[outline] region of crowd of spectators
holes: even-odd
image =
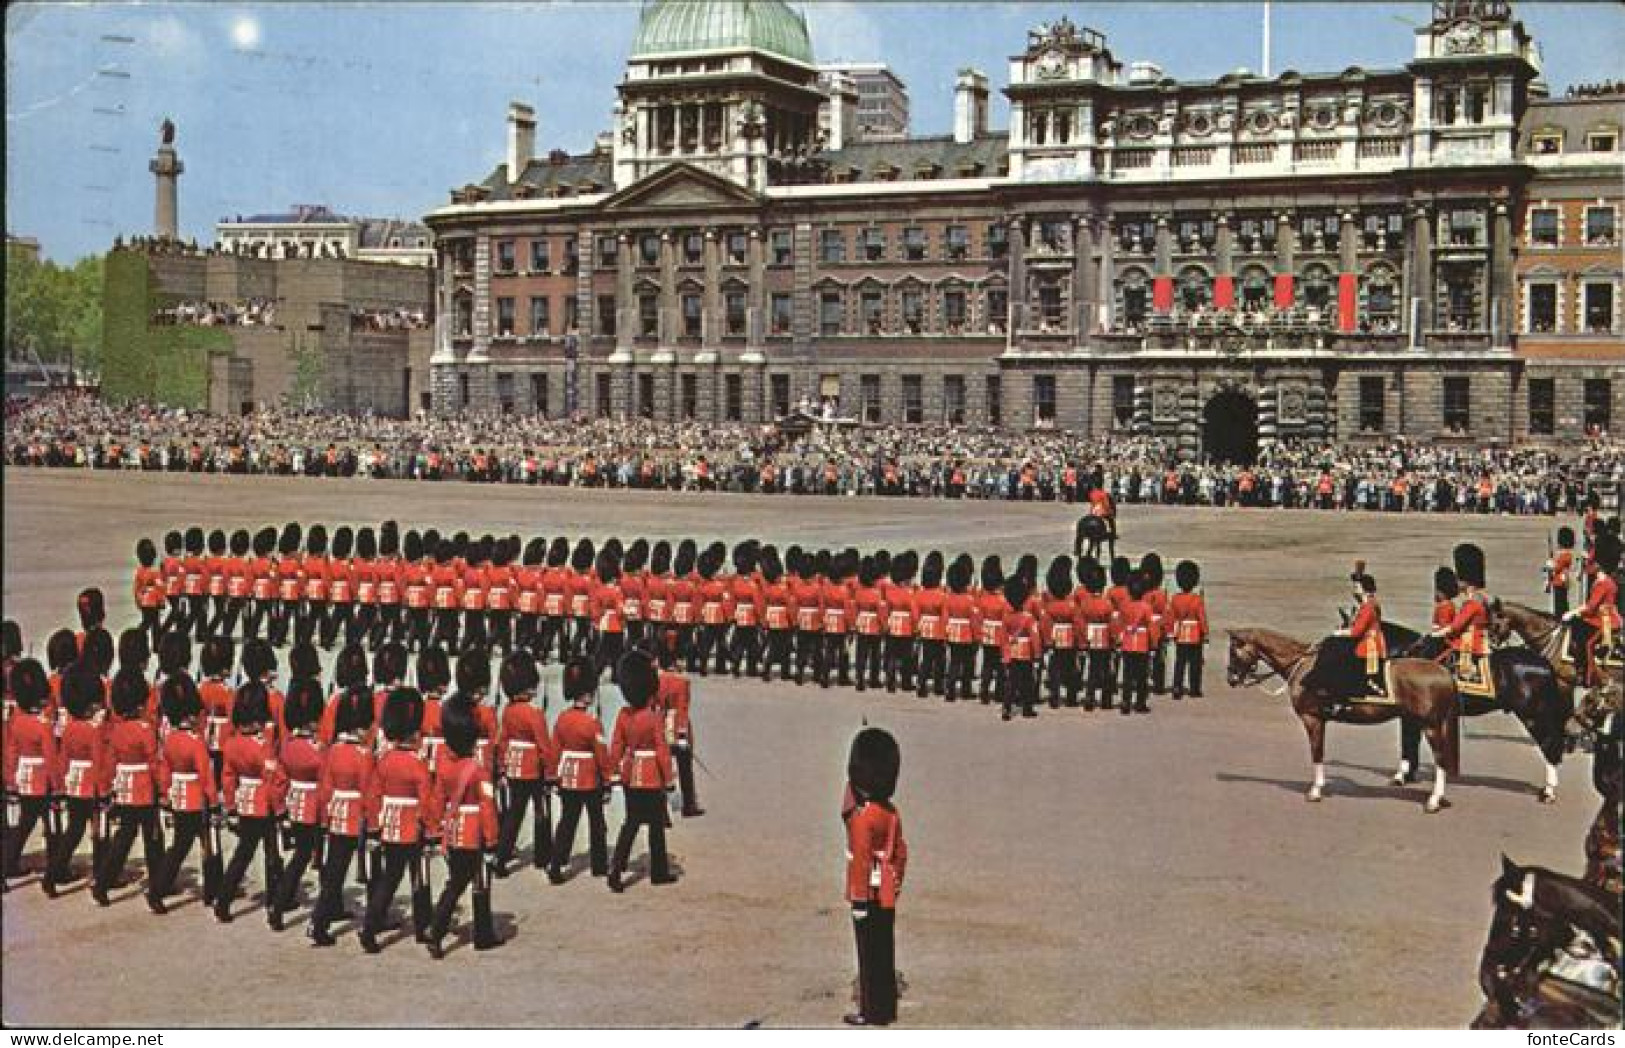
[[[206,301],[184,301],[173,306],[155,311],[152,317],[153,326],[275,326],[276,306],[273,300],[258,297],[236,302]]]

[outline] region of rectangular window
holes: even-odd
[[[1529,241],[1533,246],[1554,247],[1559,244],[1559,211],[1555,208],[1535,208],[1530,211]]]
[[[1534,283],[1528,285],[1528,333],[1554,333],[1557,329],[1557,285],[1553,283]]]
[[[639,296],[639,335],[643,338],[659,338],[659,300],[658,295],[651,293],[646,293]]]
[[[1609,283],[1589,283],[1584,285],[1584,333],[1589,334],[1610,334],[1614,329],[1614,286]]]
[[[1470,379],[1465,376],[1446,376],[1443,381],[1443,423],[1447,433],[1464,435],[1470,432]]]
[[[498,297],[497,302],[497,337],[512,337],[515,333],[515,300],[511,297]]]
[[[686,265],[699,265],[703,260],[703,250],[704,240],[702,234],[695,232],[691,232],[684,235],[682,239],[683,260]]]
[[[549,400],[549,376],[544,373],[533,373],[530,377],[532,406],[535,412],[543,417],[547,417],[550,409]]]
[[[564,305],[564,329],[566,333],[573,334],[578,331],[578,299],[573,295],[568,295],[563,299]]]
[[[496,377],[496,390],[498,403],[502,414],[511,414],[514,409],[514,398],[515,382],[513,372],[499,372]]]
[[[960,334],[964,331],[966,320],[966,294],[960,290],[949,290],[944,293],[943,305],[946,330],[950,334]]]
[[[828,336],[841,335],[844,325],[844,307],[840,292],[827,291],[820,294],[820,334]]]
[[[1381,376],[1362,376],[1359,380],[1359,424],[1361,433],[1381,433],[1385,428],[1385,379]]]
[[[745,291],[732,290],[724,293],[726,335],[733,337],[743,337],[746,333],[747,309]]]
[[[949,225],[946,231],[946,242],[948,259],[956,261],[963,260],[968,257],[970,247],[968,229],[962,225]]]
[[[1588,133],[1587,140],[1589,150],[1593,152],[1615,152],[1618,136],[1614,131],[1602,131]]]
[[[748,235],[741,231],[734,231],[727,234],[725,242],[727,259],[729,265],[742,265],[746,263],[748,258]]]
[[[535,239],[530,242],[531,255],[530,270],[535,273],[546,273],[551,269],[550,256],[550,242],[546,239]]]
[[[904,325],[908,332],[912,334],[920,334],[924,326],[924,294],[919,288],[909,288],[902,291],[902,305]]]
[[[657,265],[660,260],[661,241],[658,234],[644,234],[639,240],[639,253],[640,261],[643,266],[651,267]]]
[[[903,408],[903,421],[908,424],[921,424],[924,420],[923,378],[919,375],[903,375],[901,381]]]
[[[618,267],[618,239],[614,236],[601,236],[597,238],[598,268],[603,269],[613,269]]]
[[[530,299],[530,334],[534,336],[543,337],[550,335],[550,298],[537,296]]]
[[[907,227],[904,232],[904,250],[905,258],[910,261],[920,261],[925,259],[927,252],[927,241],[925,229],[919,227]]]
[[[1528,382],[1529,433],[1535,436],[1550,436],[1556,433],[1556,413],[1555,380],[1551,378],[1530,378]]]
[[[647,373],[641,373],[637,376],[638,398],[638,414],[640,418],[651,419],[655,416],[655,376]]]
[[[1008,235],[1008,227],[1002,223],[996,222],[989,225],[987,229],[987,248],[988,254],[991,259],[997,260],[1006,258],[1009,252]]]
[[[771,333],[775,335],[787,335],[791,333],[792,327],[792,294],[777,292],[771,295]]]
[[[789,374],[779,374],[770,375],[770,390],[771,408],[774,419],[781,419],[787,417],[790,413],[790,403],[791,399]]]
[[[1483,213],[1475,209],[1458,209],[1448,212],[1448,243],[1452,246],[1479,246],[1482,242],[1481,234],[1483,223]]]
[[[601,372],[596,375],[596,399],[597,415],[602,418],[608,418],[613,414],[612,383],[612,376],[606,372]]]
[[[1604,378],[1589,378],[1584,381],[1584,423],[1588,433],[1600,433],[1611,429],[1611,412],[1612,390],[1611,380]]]
[[[771,264],[775,266],[789,266],[793,260],[792,233],[788,230],[773,230],[770,235],[771,259]]]
[[[944,379],[944,421],[951,424],[961,424],[965,421],[966,409],[966,391],[964,375],[946,375]]]
[[[883,297],[881,292],[877,290],[863,290],[860,295],[860,308],[862,317],[863,329],[867,334],[874,335],[881,334],[883,329]]]
[[[685,420],[692,420],[696,418],[698,413],[698,380],[696,374],[686,373],[681,376],[680,387],[680,403],[681,417]]]
[[[985,400],[986,416],[989,424],[993,426],[1002,426],[1003,421],[1002,406],[1002,383],[1000,375],[988,375],[985,381]]]
[[[515,269],[515,243],[511,240],[502,240],[497,242],[497,257],[496,268],[499,273],[512,273]]]
[[[597,302],[597,324],[599,334],[608,337],[615,337],[617,330],[617,304],[616,295],[598,295]]]
[[[879,423],[882,417],[881,408],[881,377],[876,374],[860,375],[860,407],[862,421],[869,423]]]
[[[724,378],[724,420],[728,422],[738,422],[743,420],[743,380],[740,374],[726,374]]]
[[[1053,423],[1057,417],[1056,380],[1054,375],[1034,375],[1033,382],[1034,421],[1038,423]]]
[[[844,235],[840,230],[828,229],[820,231],[820,258],[823,263],[844,263],[846,259],[846,243]]]
[[[1585,214],[1585,244],[1594,247],[1600,246],[1611,247],[1616,243],[1615,212],[1614,207],[1588,207]]]
[[[681,296],[681,304],[684,336],[690,338],[701,338],[703,328],[702,315],[702,296],[693,292]]]
[[[863,231],[862,236],[862,245],[864,258],[869,261],[879,261],[884,259],[886,243],[885,233],[882,229],[870,228]]]
[[[564,239],[564,260],[563,273],[567,275],[573,275],[579,270],[579,255],[577,237],[571,236]]]
[[[1112,377],[1112,417],[1115,428],[1128,430],[1133,424],[1135,409],[1135,378],[1130,375],[1118,375]]]
[[[464,373],[459,376],[460,405],[465,408],[469,406],[471,402],[470,375]]]
[[[1007,330],[1009,315],[1008,292],[1005,288],[992,288],[987,291],[987,322],[988,332],[992,334],[1004,334]]]
[[[1063,308],[1060,286],[1051,283],[1039,286],[1039,305],[1041,322],[1045,329],[1063,326]]]

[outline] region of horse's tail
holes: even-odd
[[[1460,777],[1461,721],[1460,705],[1453,693],[1449,701],[1449,709],[1441,733],[1443,740],[1444,754],[1439,756],[1439,763],[1451,781]]]

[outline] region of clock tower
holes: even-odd
[[[1011,58],[1010,81],[1006,93],[1010,100],[1010,177],[1022,181],[1080,181],[1094,178],[1095,118],[1095,89],[1117,83],[1121,68],[1106,47],[1102,34],[1077,26],[1064,16],[1058,22],[1041,24],[1029,31],[1026,51]]]

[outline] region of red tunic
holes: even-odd
[[[561,713],[555,721],[553,754],[556,764],[548,768],[548,778],[559,783],[562,790],[591,791],[614,780],[613,770],[604,741],[600,722],[587,710],[573,705]]]
[[[1006,618],[1011,609],[1002,594],[998,592],[983,592],[975,600],[980,619],[980,643],[985,646],[1002,648],[1005,640]]]
[[[907,861],[907,849],[898,812],[889,804],[866,802],[859,805],[846,816],[847,854],[846,898],[850,903],[871,904],[887,909],[894,908],[903,885]]]
[[[575,618],[587,618],[592,614],[591,603],[596,581],[594,573],[590,571],[583,573],[571,572],[566,581],[566,588],[568,595],[568,614]]]
[[[613,583],[597,585],[592,591],[590,610],[597,629],[603,634],[620,634],[625,632],[624,603],[624,596],[619,586]]]
[[[612,739],[611,762],[618,772],[620,780],[627,789],[644,790],[663,790],[673,783],[672,759],[661,717],[654,710],[647,708],[639,710],[624,706],[617,717]]]
[[[492,611],[509,611],[514,608],[517,594],[516,571],[509,566],[492,566],[486,567],[486,604]]]
[[[160,791],[166,806],[175,812],[195,813],[215,808],[219,802],[212,759],[200,736],[192,730],[171,730],[164,742],[159,777]]]
[[[354,572],[353,563],[346,559],[331,558],[327,563],[328,583],[328,600],[335,604],[350,603],[355,599],[354,586]]]
[[[547,769],[557,763],[545,718],[528,696],[510,700],[503,711],[497,743],[498,760],[505,776],[516,781],[536,781],[544,778]]]
[[[1072,650],[1078,646],[1078,631],[1076,621],[1076,601],[1070,596],[1059,598],[1047,594],[1039,600],[1039,614],[1040,636],[1048,647],[1059,650]]]
[[[856,610],[853,589],[843,582],[825,581],[820,585],[820,596],[823,609],[823,631],[827,634],[842,634],[852,629],[856,615]]]
[[[461,573],[459,599],[462,609],[470,611],[482,611],[486,608],[488,601],[489,569],[470,565],[464,567]]]
[[[691,575],[683,578],[674,578],[668,583],[666,595],[670,606],[671,622],[680,625],[690,625],[695,623],[697,615],[695,604],[697,586],[695,581],[696,576]]]
[[[325,752],[319,778],[319,801],[327,831],[331,834],[354,837],[360,834],[365,824],[365,805],[371,786],[373,763],[371,756],[351,737],[345,736]]]
[[[981,617],[975,597],[969,593],[949,593],[944,597],[943,608],[945,637],[950,644],[972,644],[977,642],[981,629]]]
[[[135,573],[133,591],[137,607],[143,609],[160,608],[165,604],[166,596],[162,574],[155,568],[138,567]]]
[[[854,630],[859,636],[879,636],[884,632],[887,613],[886,603],[879,587],[861,585],[852,590],[847,600]],[[826,632],[845,632],[841,624],[847,620],[844,614],[838,619],[826,610]]]
[[[226,807],[241,817],[268,817],[280,813],[285,784],[273,750],[258,736],[250,736],[237,733],[227,741],[223,750],[223,766],[221,787]]]
[[[445,847],[450,850],[476,851],[494,847],[498,840],[498,820],[491,777],[477,761],[448,756],[448,763],[444,772],[438,776],[439,797],[438,802],[444,815],[437,834],[443,834]]]
[[[41,715],[18,710],[7,723],[4,735],[5,786],[8,791],[26,797],[36,798],[49,796],[53,775],[58,765],[56,740],[51,724]]]
[[[1142,600],[1131,599],[1125,603],[1117,616],[1115,637],[1118,648],[1124,653],[1139,654],[1149,653],[1160,641],[1154,617],[1148,605]]]
[[[796,629],[804,632],[817,633],[822,632],[824,617],[824,588],[815,580],[805,580],[797,578],[788,585],[795,612]]]
[[[315,741],[307,735],[300,734],[289,737],[281,747],[281,762],[287,785],[284,806],[289,821],[295,825],[310,826],[320,825],[323,820],[321,793],[322,754]]]
[[[922,587],[914,592],[914,601],[918,635],[923,641],[942,641],[946,639],[946,622],[945,609],[948,593],[940,587]]]
[[[645,607],[645,614],[648,620],[657,624],[671,621],[670,576],[658,575],[646,572],[643,579]]]
[[[155,803],[159,771],[159,749],[155,727],[145,720],[120,718],[113,721],[108,732],[101,793],[112,795],[112,802],[119,806],[149,806]]]
[[[759,600],[763,625],[770,630],[786,630],[794,628],[796,617],[796,610],[790,587],[782,581],[766,582],[760,587]]]
[[[689,746],[692,741],[692,727],[691,714],[692,694],[691,683],[686,676],[674,670],[661,670],[659,676],[658,689],[652,708],[656,709],[663,723],[665,740],[669,746]]]
[[[1386,644],[1383,632],[1380,606],[1375,599],[1368,599],[1362,602],[1349,626],[1349,636],[1355,640],[1355,652],[1357,656],[1365,658],[1386,656]]]
[[[879,587],[887,610],[886,633],[893,638],[910,639],[916,634],[917,618],[916,593],[912,586],[883,581]]]
[[[370,781],[366,807],[368,821],[377,831],[381,840],[387,843],[411,844],[422,840],[424,827],[438,823],[437,800],[427,767],[414,751],[397,747],[391,749],[378,761]]]
[[[617,582],[622,593],[622,614],[626,622],[640,622],[646,617],[646,594],[647,586],[645,578],[639,573],[623,574]]]
[[[736,576],[728,582],[727,599],[734,625],[744,628],[752,628],[760,626],[764,620],[765,607],[760,591],[758,580],[752,576]]]
[[[1004,664],[1036,662],[1041,659],[1044,647],[1038,620],[1029,612],[1023,610],[1009,613],[1004,620],[1004,637],[1000,652]]]
[[[77,799],[90,799],[100,796],[105,773],[107,731],[93,720],[71,719],[65,727],[58,745],[58,766],[55,773],[55,790],[65,796]]]
[[[1188,593],[1183,592],[1174,595],[1169,601],[1169,615],[1172,621],[1172,630],[1175,642],[1184,645],[1202,644],[1210,637],[1204,599],[1201,594],[1192,592]]]

